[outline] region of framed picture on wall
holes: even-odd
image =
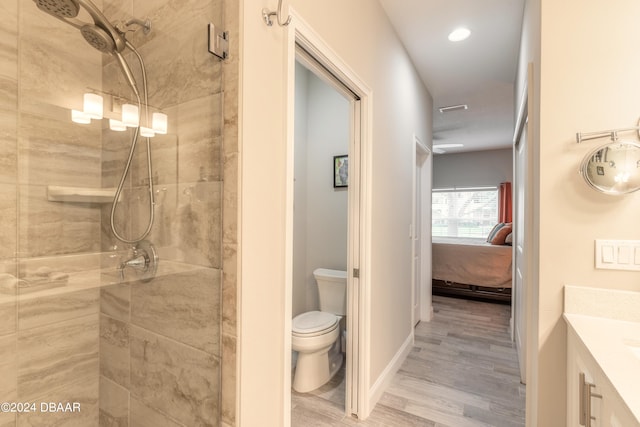
[[[334,182],[332,187],[339,188],[348,187],[348,155],[333,156]]]

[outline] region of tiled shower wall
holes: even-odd
[[[130,144],[130,132],[116,133],[109,130],[105,120],[82,126],[69,121],[69,109],[81,109],[82,93],[91,90],[131,100],[132,96],[112,59],[90,48],[75,29],[38,10],[30,0],[11,0],[0,3],[0,174],[0,214],[3,221],[0,250],[0,401],[81,402],[81,413],[0,413],[0,426],[97,425],[165,426],[235,425],[236,370],[237,170],[237,74],[238,6],[231,0],[164,2],[141,0],[95,2],[109,19],[150,18],[153,32],[146,36],[140,31],[127,35],[143,56],[148,74],[149,104],[169,115],[169,134],[152,138],[156,206],[154,227],[148,239],[156,245],[161,259],[156,279],[144,283],[129,269],[122,284],[115,269],[129,247],[113,239],[108,223],[110,203],[50,202],[47,197],[48,186],[107,188],[117,185]],[[147,224],[146,142],[141,140],[117,215],[118,230],[128,238],[140,234]],[[222,63],[206,52],[206,26],[210,21],[230,31],[230,58]],[[127,56],[135,75],[140,75],[134,56]]]

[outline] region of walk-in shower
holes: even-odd
[[[224,195],[223,177],[229,172],[232,192],[236,168],[228,163],[238,158],[233,107],[237,91],[237,63],[224,62],[208,53],[207,27],[225,28],[225,17],[237,15],[237,1],[225,0],[149,0],[1,0],[0,5],[0,253],[0,402],[35,402],[21,411],[0,412],[0,426],[160,426],[233,426],[235,358],[235,223],[234,193]],[[138,269],[157,257],[162,260],[148,276]],[[166,128],[153,125],[155,115],[165,117]],[[88,101],[100,98],[101,112],[97,114]],[[224,207],[230,225],[223,229],[223,199],[231,204]],[[223,262],[229,267],[223,289]],[[42,411],[52,407],[79,411]],[[226,373],[229,393],[223,393]],[[228,131],[228,152],[223,152]],[[224,127],[228,107],[232,113]]]

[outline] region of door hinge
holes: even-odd
[[[359,268],[354,268],[353,271],[353,277],[355,278],[359,278]]]
[[[223,60],[228,58],[228,32],[221,31],[215,27],[214,23],[209,23],[208,28],[208,48],[209,52]]]

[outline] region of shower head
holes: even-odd
[[[112,39],[112,43],[106,43],[113,46],[113,50],[121,52],[125,49],[126,45],[125,39],[122,33],[117,30],[94,4],[89,0],[33,0],[38,8],[47,13],[80,30],[87,41],[94,47],[106,53],[112,52],[102,50],[97,46],[106,47],[101,41],[105,41],[104,35]],[[93,25],[84,22],[76,18],[79,13],[80,7],[84,8],[89,14],[94,22]],[[88,25],[98,27],[105,32],[97,36],[93,30],[87,30],[90,35],[86,37],[84,28]],[[103,40],[98,42],[95,40]]]
[[[83,37],[91,46],[103,53],[114,55],[124,75],[135,94],[139,97],[139,92],[130,68],[124,59],[121,53],[127,46],[132,47],[126,40],[121,32],[116,29],[95,5],[89,0],[33,0],[36,4],[38,8],[47,13],[80,30]],[[93,24],[83,22],[75,18],[79,15],[80,5],[84,8],[92,18],[94,22]]]
[[[96,25],[86,24],[80,30],[82,35],[87,42],[92,46],[98,50],[104,53],[111,54],[116,50],[115,42],[109,35],[106,31]]]
[[[38,8],[56,17],[65,18],[74,18],[78,15],[79,11],[79,4],[74,0],[34,0]]]

